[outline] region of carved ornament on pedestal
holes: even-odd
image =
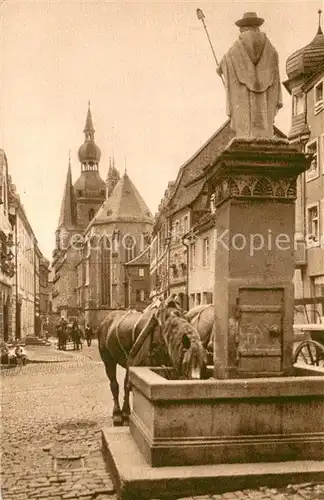
[[[243,197],[285,199],[296,199],[296,178],[276,179],[272,179],[269,177],[261,177],[245,175],[236,175],[238,176],[225,178],[216,188],[214,201],[216,205],[230,197],[245,198]]]

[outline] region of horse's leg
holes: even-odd
[[[119,401],[119,386],[116,375],[117,371],[117,364],[112,358],[110,354],[106,350],[101,356],[104,362],[106,374],[110,381],[110,386],[114,404],[113,409],[113,426],[122,426],[123,424],[122,412],[120,408]]]
[[[123,422],[124,426],[129,424],[130,406],[129,400],[130,394],[131,389],[129,381],[129,372],[127,368],[124,383],[124,400],[122,410]]]

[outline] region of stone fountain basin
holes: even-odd
[[[165,369],[153,369],[145,367],[135,367],[130,369],[130,378],[133,394],[133,410],[130,419],[130,434],[148,463],[153,467],[235,463],[275,462],[303,460],[324,460],[324,373],[295,367],[296,376],[246,379],[169,380],[160,374],[166,374]],[[298,374],[307,372],[307,376]]]

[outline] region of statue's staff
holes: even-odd
[[[205,16],[202,10],[198,8],[196,11],[198,19],[201,21],[203,25],[212,51],[217,67],[219,66],[219,65],[214,49],[209,35],[205,21]],[[220,75],[221,78],[224,85],[225,86],[223,75]]]

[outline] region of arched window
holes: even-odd
[[[89,214],[89,221],[91,221],[94,217],[95,215],[95,211],[92,207],[89,211],[88,216]]]
[[[124,236],[123,241],[124,246],[125,250],[125,262],[128,262],[135,258],[135,253],[136,243],[135,238],[131,235],[129,234]]]
[[[101,304],[110,307],[110,296],[111,274],[111,248],[109,238],[105,236],[103,236],[100,241],[100,247],[101,277]]]

